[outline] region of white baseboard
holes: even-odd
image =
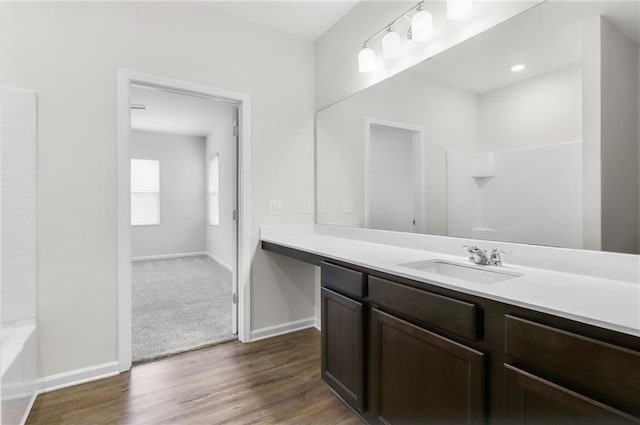
[[[73,370],[66,372],[41,378],[36,381],[36,385],[38,394],[46,393],[52,391],[69,387],[97,380],[114,376],[119,373],[119,365],[117,361],[111,362],[80,369]]]
[[[281,324],[258,329],[251,331],[251,337],[250,342],[252,342],[281,335],[288,333],[313,327],[315,323],[315,318],[309,318],[288,322]]]
[[[131,259],[133,262],[140,261],[159,260],[164,259],[168,259],[184,257],[201,256],[208,256],[208,252],[202,251],[200,252],[191,252],[183,253],[167,254],[147,256],[133,257]]]
[[[211,260],[217,263],[224,268],[230,272],[232,272],[232,267],[228,264],[222,260],[218,257],[212,254],[207,252],[208,253],[205,253]]]
[[[315,317],[314,320],[314,325],[313,325],[317,330],[321,331],[321,319],[319,317]]]

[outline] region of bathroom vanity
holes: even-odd
[[[315,168],[316,224],[313,228],[261,228],[262,248],[321,266],[322,377],[340,399],[369,424],[435,424],[623,424],[640,423],[640,238],[639,168],[640,2],[595,1],[591,2],[546,2],[322,109],[316,115]],[[478,245],[497,256],[470,249],[487,267],[470,264],[463,244]],[[462,31],[473,22],[438,21],[435,5],[425,3],[426,10],[433,6],[437,24]],[[512,251],[501,267],[497,254],[501,249]]]
[[[321,266],[322,352],[322,377],[338,398],[366,422],[374,424],[427,423],[492,423],[527,424],[533,423],[628,424],[640,422],[640,285],[632,282],[618,282],[615,286],[605,279],[517,266],[480,268],[465,262],[465,257],[404,247],[317,233],[314,229],[267,227],[261,229],[262,248]],[[469,269],[466,275],[451,277],[451,272],[412,266],[419,257]],[[536,285],[541,292],[550,290],[545,281],[555,286],[548,298],[565,297],[564,306],[532,296],[531,286]],[[475,278],[483,273],[496,273],[503,276],[496,279]],[[617,307],[602,305],[613,300]],[[600,291],[591,284],[600,282]]]

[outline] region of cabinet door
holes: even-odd
[[[363,307],[361,303],[322,287],[322,311],[322,332],[321,371],[323,380],[328,383],[343,400],[362,412],[364,407],[363,348]]]
[[[485,419],[485,411],[484,354],[390,315],[374,308],[372,313],[373,389],[372,407],[375,414],[381,422],[388,424],[415,424],[424,423],[447,424],[482,424]]]
[[[640,424],[640,420],[603,404],[509,365],[505,365],[506,393],[506,411],[509,424],[546,425],[581,425]]]

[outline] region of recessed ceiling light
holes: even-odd
[[[515,72],[519,72],[524,70],[526,68],[524,64],[518,64],[511,67],[511,71]]]

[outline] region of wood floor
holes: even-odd
[[[248,344],[232,342],[179,355],[134,367],[131,371],[114,377],[45,394],[39,396],[27,422],[28,425],[61,424],[67,425],[136,424],[208,424],[362,424],[359,420],[331,394],[327,386],[320,378],[320,334],[315,328]]]

